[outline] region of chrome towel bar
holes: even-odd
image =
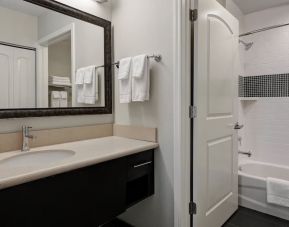
[[[162,56],[158,54],[158,55],[153,54],[153,55],[148,56],[149,59],[153,59],[157,62],[161,62],[162,58]],[[112,66],[117,66],[115,67],[119,68],[120,61],[118,61],[114,63],[113,62]],[[97,66],[96,69],[105,67],[105,65],[101,65],[103,66]]]

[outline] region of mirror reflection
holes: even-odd
[[[96,67],[104,64],[104,29],[101,27],[35,5],[21,0],[0,0],[0,76],[1,80],[0,87],[0,109],[45,108],[97,107],[105,107],[104,68]]]

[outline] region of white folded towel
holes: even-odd
[[[76,73],[76,77],[75,82],[76,85],[83,85],[84,83],[84,79],[85,71],[81,68],[82,69],[78,69]]]
[[[60,99],[61,97],[60,92],[58,91],[52,91],[51,93],[51,97],[54,99]]]
[[[130,75],[131,67],[131,62],[132,58],[130,57],[122,59],[120,61],[119,67],[118,78],[119,80],[128,79]]]
[[[124,104],[125,103],[130,103],[132,99],[131,96],[131,74],[130,76],[131,69],[131,65],[132,59],[133,58],[129,57],[121,60],[120,61],[118,76],[119,82],[119,89],[120,103]]]
[[[267,202],[270,203],[275,204],[286,207],[289,207],[289,181],[287,181],[279,179],[271,178],[267,178]]]
[[[93,77],[95,76],[95,72],[96,66],[89,66],[85,68],[83,68],[84,72],[84,84],[90,84],[92,83],[94,78]]]
[[[59,91],[52,91],[51,94],[51,107],[54,108],[59,108],[60,106],[60,100],[61,96]]]
[[[147,66],[147,63],[148,59],[147,55],[138,55],[140,56],[135,56],[133,59],[133,69],[132,74],[133,78],[142,78],[144,76],[145,70]]]
[[[67,86],[71,86],[71,82],[69,77],[65,77],[53,76],[49,76],[49,85]]]
[[[60,82],[52,81],[54,82],[49,82],[49,85],[56,86],[71,86],[71,83],[65,82]]]
[[[76,87],[75,86],[76,91],[76,95],[77,103],[84,103],[84,77],[85,73],[84,70],[80,69],[78,69],[76,75],[75,81]]]
[[[85,75],[84,83],[84,102],[85,104],[92,105],[96,104],[96,100],[97,102],[99,98],[99,83],[98,85],[99,80],[99,76],[95,66],[89,66],[91,67],[87,67]]]
[[[96,101],[100,100],[99,99],[99,76],[97,71],[96,70],[96,66],[92,65],[94,66],[90,66],[78,69],[76,77],[77,91],[77,103],[89,104],[90,105],[96,104]]]
[[[65,108],[68,107],[68,96],[67,91],[61,91],[60,94],[60,98],[59,105],[61,108]]]
[[[150,97],[150,80],[149,67],[149,63],[148,56],[146,55],[140,55],[135,57],[134,57],[132,61],[132,101],[137,102],[141,102],[148,101]]]
[[[67,99],[68,97],[67,91],[61,91],[60,94],[61,99]]]
[[[66,81],[70,82],[70,78],[68,77],[53,76],[49,76],[49,81]]]

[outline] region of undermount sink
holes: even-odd
[[[49,167],[57,163],[75,155],[75,152],[70,150],[45,150],[43,151],[36,151],[23,153],[4,159],[0,161],[0,179],[14,176],[27,173]]]

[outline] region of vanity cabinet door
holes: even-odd
[[[8,227],[62,227],[66,226],[73,227],[88,227],[101,225],[117,216],[125,211],[126,177],[126,159],[119,159],[104,163],[43,179],[0,191],[0,200],[1,226]]]
[[[84,227],[97,226],[106,222],[112,219],[125,211],[125,199],[126,187],[125,183],[126,177],[126,163],[124,159],[119,159],[94,166],[78,170],[70,173],[57,176],[52,178],[50,184],[47,184],[47,189],[49,192],[47,195],[46,200],[49,205],[45,210],[45,216],[48,217],[52,216],[51,226],[69,226]]]
[[[153,195],[154,193],[154,150],[143,152],[138,154],[132,155],[127,158],[127,166],[128,170],[126,192],[126,207],[128,208]]]

